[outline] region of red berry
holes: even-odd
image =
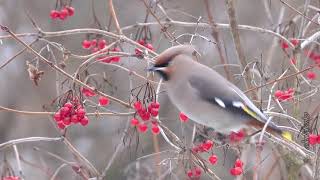
[[[75,11],[76,10],[72,7],[67,6],[66,8],[68,12],[69,17],[70,16],[73,16]]]
[[[213,146],[214,142],[213,144],[213,141],[209,140],[205,140],[207,141],[203,143],[202,146],[205,151],[209,151]]]
[[[84,117],[85,113],[86,113],[84,109],[83,108],[79,108],[79,110],[78,108],[76,112],[78,117]]]
[[[193,171],[191,169],[187,171],[187,176],[191,178],[193,175]]]
[[[63,8],[60,12],[59,18],[62,20],[65,20],[67,18],[68,14],[69,14],[67,9],[65,8]]]
[[[153,48],[152,44],[148,43],[144,46],[147,48],[151,50],[155,49]]]
[[[310,145],[313,145],[317,144],[317,140],[318,136],[314,134],[309,134],[308,140]]]
[[[112,57],[111,60],[113,62],[119,62],[120,61],[120,57],[116,56],[117,57]]]
[[[70,125],[71,123],[71,118],[70,117],[66,117],[61,121],[65,124],[63,125]]]
[[[211,155],[208,160],[209,160],[210,164],[214,165],[215,164],[217,163],[218,159],[219,158],[215,155]]]
[[[61,116],[65,116],[69,115],[70,111],[71,110],[67,107],[62,107],[60,110],[60,112]]]
[[[295,39],[291,39],[290,42],[295,46],[297,46],[299,44],[299,40]]]
[[[184,113],[180,112],[179,116],[181,121],[183,122],[187,122],[188,120],[188,118]]]
[[[145,133],[147,131],[148,127],[145,123],[141,123],[138,125],[138,129],[141,133]]]
[[[82,126],[86,126],[89,122],[89,121],[88,117],[84,116],[80,121],[80,123]]]
[[[138,126],[139,124],[139,120],[135,118],[132,118],[131,121],[131,125],[134,126]]]
[[[109,104],[109,99],[106,97],[103,96],[99,97],[99,103],[101,106],[105,106]]]
[[[239,159],[237,159],[234,164],[235,167],[238,167],[243,168],[244,163]]]
[[[145,112],[141,117],[142,120],[146,121],[150,119],[150,113],[149,112]]]
[[[50,15],[51,20],[52,19],[56,19],[59,18],[60,14],[57,10],[51,10]]]
[[[65,126],[63,122],[61,121],[57,123],[57,127],[60,129],[65,129]]]
[[[91,42],[91,46],[93,47],[97,46],[97,40],[96,39],[92,39]]]
[[[287,43],[283,41],[282,40],[281,45],[282,49],[286,49],[289,48],[289,47],[288,43]]]
[[[82,88],[82,93],[87,97],[92,97],[96,95],[96,93],[90,89],[86,88]]]
[[[73,104],[69,102],[68,102],[64,104],[64,107],[66,107],[70,109],[74,108],[73,107]]]
[[[71,118],[71,122],[75,123],[75,124],[79,122],[78,116],[76,115],[72,115]]]
[[[83,40],[82,44],[82,48],[85,49],[89,49],[91,45],[91,42],[88,40]]]
[[[154,117],[158,116],[159,112],[158,109],[151,108],[149,112],[150,112],[151,116]]]
[[[160,108],[160,104],[157,102],[152,102],[150,105],[151,108],[156,108],[156,109]]]
[[[235,168],[230,169],[230,173],[231,175],[236,176],[241,175],[243,171],[242,168],[238,167],[233,167]]]
[[[308,71],[306,75],[308,79],[312,80],[316,79],[316,73],[312,72],[313,71]]]
[[[62,120],[61,118],[61,114],[58,112],[57,111],[54,115],[55,122],[56,121],[58,122]]]
[[[157,125],[153,125],[151,131],[152,129],[152,133],[156,135],[159,134],[160,130],[159,126]]]
[[[142,105],[140,101],[136,101],[134,104],[134,109],[137,110],[137,111],[142,109]]]
[[[284,94],[283,91],[279,90],[277,90],[277,92],[276,90],[274,94],[276,98],[278,98],[282,96]]]
[[[136,41],[139,43],[139,44],[144,46],[145,42],[142,38],[141,40]]]
[[[100,49],[104,49],[106,45],[106,40],[102,39],[100,39],[98,43],[98,48]]]
[[[202,172],[202,169],[200,167],[196,167],[194,173],[195,171],[195,176],[198,177],[200,177]]]

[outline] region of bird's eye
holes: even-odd
[[[168,67],[169,63],[170,62],[164,62],[166,63],[157,64],[153,67]]]

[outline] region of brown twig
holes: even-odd
[[[204,0],[205,5],[209,21],[209,23],[212,27],[212,31],[211,35],[212,35],[216,42],[218,53],[220,58],[221,64],[227,64],[226,59],[225,61],[221,46],[220,41],[220,37],[218,32],[217,29],[216,25],[213,19],[213,15],[210,8],[210,4],[208,0]],[[224,70],[226,74],[227,79],[230,81],[232,80],[232,76],[231,76],[227,66],[224,66]]]
[[[114,6],[113,4],[113,0],[108,0],[109,4],[109,10],[112,17],[116,25],[116,27],[118,34],[122,35],[123,34],[120,26],[119,23],[117,16],[115,12]]]

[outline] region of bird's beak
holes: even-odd
[[[166,68],[164,67],[155,67],[153,66],[146,69],[146,70],[151,72],[162,71]]]

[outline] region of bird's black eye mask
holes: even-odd
[[[170,62],[165,62],[165,63],[154,65],[154,67],[168,67],[169,63]]]

